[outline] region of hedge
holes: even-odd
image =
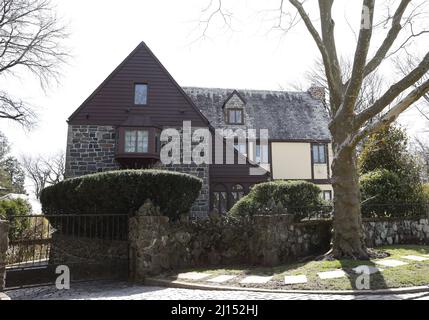
[[[12,240],[18,239],[20,237],[27,231],[30,229],[30,218],[26,217],[31,214],[31,205],[26,200],[22,199],[4,199],[0,201],[0,219],[8,220],[10,224],[9,233],[9,239]]]
[[[264,183],[254,186],[249,194],[238,201],[230,211],[229,214],[236,217],[240,216],[269,215],[286,213],[293,214],[298,214],[302,213],[308,209],[314,209],[323,205],[323,201],[320,196],[321,190],[318,186],[312,183],[303,181],[277,181],[273,182]]]
[[[360,181],[360,185],[363,202],[362,209],[362,215],[365,217],[404,217],[425,214],[427,207],[427,199],[424,195],[424,190],[421,185],[414,185],[409,183],[396,173],[388,170],[383,169],[369,172],[361,176]]]
[[[201,179],[187,174],[168,171],[154,170],[123,170],[100,173],[69,179],[44,189],[41,194],[41,201],[44,214],[103,214],[107,213],[124,214],[135,213],[149,198],[159,209],[161,214],[176,220],[182,214],[188,213],[199,194],[202,184]]]

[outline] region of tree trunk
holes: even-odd
[[[332,167],[332,177],[334,193],[334,227],[332,245],[332,249],[329,254],[335,258],[342,258],[346,257],[356,259],[368,259],[368,255],[363,232],[360,202],[361,199],[360,194],[355,148],[347,148],[334,155],[334,159]]]

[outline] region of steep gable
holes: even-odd
[[[70,116],[68,123],[74,125],[86,124],[103,125],[119,125],[134,115],[141,118],[148,117],[161,126],[181,126],[184,120],[191,121],[194,127],[205,127],[209,125],[207,120],[146,45],[143,41],[108,77],[78,109]],[[148,94],[147,105],[134,105],[134,84],[148,84]]]

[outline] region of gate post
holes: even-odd
[[[6,266],[6,254],[8,247],[8,236],[9,226],[8,222],[0,220],[0,292],[4,290],[5,286]]]

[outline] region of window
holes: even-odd
[[[232,187],[232,201],[233,201],[232,205],[233,205],[244,196],[244,189],[242,185],[238,184]]]
[[[332,191],[323,191],[323,199],[327,201],[332,201]]]
[[[160,136],[157,132],[155,135],[155,153],[159,153],[161,149],[161,145]]]
[[[234,146],[235,149],[242,154],[246,156],[247,156],[247,147],[246,143],[235,143]]]
[[[257,144],[256,147],[256,151],[255,162],[259,164],[266,164],[269,162],[268,159],[268,145],[261,145]]]
[[[221,214],[226,214],[228,210],[228,194],[226,190],[226,187],[222,185],[216,185],[213,189],[212,197],[213,205],[213,210],[218,213]]]
[[[243,110],[228,110],[228,124],[243,124]]]
[[[144,130],[126,130],[125,133],[125,152],[128,153],[147,153],[148,151],[148,131]]]
[[[134,101],[135,105],[146,105],[147,103],[148,86],[145,84],[135,84],[135,92]]]
[[[312,151],[313,163],[316,164],[326,164],[326,145],[322,144],[313,144],[312,147]]]

